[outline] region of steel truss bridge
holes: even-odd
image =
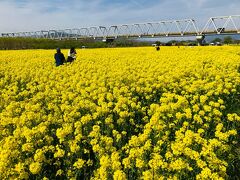
[[[151,22],[142,23],[128,24],[105,26],[96,26],[83,28],[79,28],[59,30],[44,30],[32,32],[25,32],[3,33],[0,36],[3,37],[26,37],[37,38],[60,39],[74,39],[89,38],[106,40],[106,39],[122,37],[130,38],[133,37],[175,37],[192,36],[196,36],[197,40],[202,41],[206,35],[227,34],[240,34],[240,15],[232,15],[230,16],[226,16],[210,17],[204,27],[200,30],[197,25],[195,20],[193,19],[169,20],[165,21]]]

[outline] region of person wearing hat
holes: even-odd
[[[56,66],[60,66],[61,65],[65,62],[65,58],[63,54],[62,52],[61,54],[61,50],[62,49],[58,48],[55,50],[57,51],[54,56],[55,60]]]

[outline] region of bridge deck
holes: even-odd
[[[44,30],[32,32],[3,33],[2,32],[0,37],[25,37],[38,38],[61,39],[71,39],[92,38],[97,39],[116,38],[121,37],[134,38],[141,37],[145,38],[154,37],[172,37],[195,36],[206,36],[222,34],[224,35],[231,34],[240,34],[240,23],[235,22],[240,20],[240,15],[234,15],[232,16],[227,16],[211,17],[207,22],[202,31],[199,31],[196,25],[196,22],[192,19],[173,20],[153,22],[143,23],[116,25],[107,27],[103,26],[99,26],[84,28],[79,28],[60,30]],[[218,27],[216,21],[224,21],[222,26]]]

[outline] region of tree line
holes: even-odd
[[[103,42],[102,40],[85,39],[77,40],[70,39],[60,40],[46,39],[26,38],[15,37],[17,38],[10,37],[6,38],[7,37],[1,37],[0,40],[0,49],[4,50],[25,49],[54,49],[57,47],[63,49],[68,49],[72,47],[79,48],[97,48],[118,47],[128,47],[145,46],[149,45],[149,42],[143,42],[134,40],[126,39],[119,39],[112,41]]]
[[[142,41],[134,39],[121,38],[115,39],[111,41],[107,41],[103,42],[102,40],[87,39],[75,40],[71,39],[59,40],[47,39],[25,38],[13,38],[1,37],[0,40],[0,49],[4,50],[5,49],[10,49],[8,50],[17,49],[54,49],[58,47],[62,49],[68,49],[72,47],[79,48],[96,48],[119,47],[132,47],[151,46],[154,42],[152,41]],[[165,43],[156,40],[155,44],[160,45],[170,46],[175,45],[180,46],[193,45],[197,45],[197,41],[192,40],[188,41],[182,41],[172,40]],[[216,43],[227,44],[240,44],[240,40],[233,39],[231,36],[227,36],[223,38],[218,37],[209,42],[216,44]],[[209,44],[205,42],[205,46]]]
[[[217,42],[225,44],[239,44],[240,42],[240,40],[233,39],[231,36],[227,36],[222,39],[220,38],[216,38],[211,41],[211,43],[217,43]]]

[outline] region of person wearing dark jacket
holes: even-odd
[[[55,60],[56,66],[59,66],[63,64],[65,60],[65,58],[63,54],[63,52],[62,54],[60,48],[58,48],[56,49],[57,53],[56,52],[54,56]]]

